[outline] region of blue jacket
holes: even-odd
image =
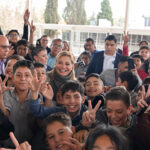
[[[86,74],[86,76],[90,74],[91,73],[96,73],[100,74],[103,70],[104,55],[104,51],[99,51],[101,52],[96,52],[92,57],[91,61],[88,67]],[[116,57],[114,63],[114,68],[118,68],[118,64],[120,59],[122,55],[121,55],[118,53],[116,53]]]
[[[41,106],[40,99],[36,100],[30,100],[30,112],[35,116],[41,118],[39,119],[43,119],[47,117],[48,115],[59,112],[63,112],[67,114],[68,114],[68,113],[65,107],[64,106],[58,107],[44,107],[42,104]],[[73,118],[71,118],[72,120],[72,125],[75,126],[79,125],[80,121],[82,120],[82,116],[83,112],[87,111],[88,110],[87,106],[83,105],[82,105],[81,109],[78,115]]]

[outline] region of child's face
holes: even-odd
[[[94,97],[103,92],[103,86],[101,81],[99,81],[101,80],[95,77],[91,77],[89,78],[88,79],[85,84],[85,91],[87,96],[90,97]]]
[[[57,60],[55,65],[56,71],[59,75],[64,76],[66,76],[70,74],[73,69],[73,65],[71,61],[71,58],[68,56],[63,56],[61,57]]]
[[[43,50],[39,52],[37,56],[34,57],[35,61],[38,62],[42,63],[44,65],[48,64],[47,63],[48,58],[47,53],[47,51],[45,50]]]
[[[27,55],[28,51],[28,47],[23,45],[21,45],[17,47],[17,54],[24,57],[25,56]]]
[[[29,84],[28,84],[32,79],[32,74],[30,69],[26,67],[18,67],[16,70],[15,74],[14,75],[14,82],[16,86],[16,89],[21,90],[27,90],[29,88]]]
[[[45,68],[40,67],[38,68],[33,68],[36,70],[38,79],[42,81],[43,84],[46,80],[46,73]]]
[[[124,102],[120,100],[115,100],[117,101],[113,100],[114,101],[110,100],[107,100],[106,105],[106,112],[109,122],[113,125],[118,127],[121,126],[126,126],[127,124],[127,120],[128,116],[130,113],[130,106],[128,109],[127,107],[124,103]]]
[[[75,92],[70,90],[68,91],[63,95],[64,105],[69,113],[72,117],[76,115],[79,111],[81,107],[81,106],[84,102],[85,101],[85,97],[82,97],[80,93],[77,91],[75,91]]]
[[[139,55],[141,55],[145,61],[146,60],[149,58],[149,50],[145,49],[143,49],[139,51]]]
[[[62,124],[61,122],[56,121],[50,124],[46,127],[46,138],[48,145],[51,150],[70,150],[70,147],[68,145],[64,145],[62,142],[66,141],[70,142],[68,138],[72,136],[72,132],[70,128]]]
[[[15,59],[10,59],[7,64],[5,70],[5,74],[7,75],[8,73],[10,79],[11,78],[13,77],[13,68],[14,64],[18,61]]]
[[[82,55],[81,60],[84,61],[86,67],[87,65],[88,67],[88,65],[90,62],[90,58],[86,55]]]
[[[117,150],[117,147],[116,146],[107,135],[101,135],[103,136],[99,136],[94,143],[93,148],[92,150]]]
[[[141,68],[142,64],[141,59],[137,57],[134,58],[134,62],[136,66],[136,68],[137,70]]]

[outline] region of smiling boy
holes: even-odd
[[[32,99],[30,102],[30,110],[32,113],[34,115],[43,119],[44,118],[53,113],[59,112],[63,112],[67,113],[71,117],[73,126],[77,126],[80,122],[82,120],[82,116],[83,112],[87,110],[87,108],[85,105],[81,105],[84,103],[85,99],[84,94],[84,90],[80,83],[76,81],[70,81],[72,80],[68,81],[63,85],[63,86],[61,90],[62,97],[64,102],[64,107],[45,107],[40,104],[40,100],[38,98],[38,90],[31,90]]]

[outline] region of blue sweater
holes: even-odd
[[[63,112],[68,114],[67,109],[66,111],[66,107],[62,106],[63,107],[46,107],[42,105],[41,104],[39,99],[37,100],[30,100],[30,106],[29,104],[30,110],[30,112],[35,116],[41,119],[43,119],[47,117],[48,115],[59,112]],[[72,120],[72,125],[75,126],[79,125],[80,121],[82,120],[82,116],[83,112],[87,111],[88,107],[84,105],[82,105],[81,109],[78,115],[73,118],[71,118]]]

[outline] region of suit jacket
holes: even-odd
[[[104,55],[104,51],[99,51],[101,52],[96,52],[93,56],[87,70],[86,75],[89,75],[91,73],[96,73],[100,74],[103,70]],[[116,52],[116,57],[114,63],[114,68],[118,68],[118,64],[120,59],[122,55],[120,55],[120,54]]]

